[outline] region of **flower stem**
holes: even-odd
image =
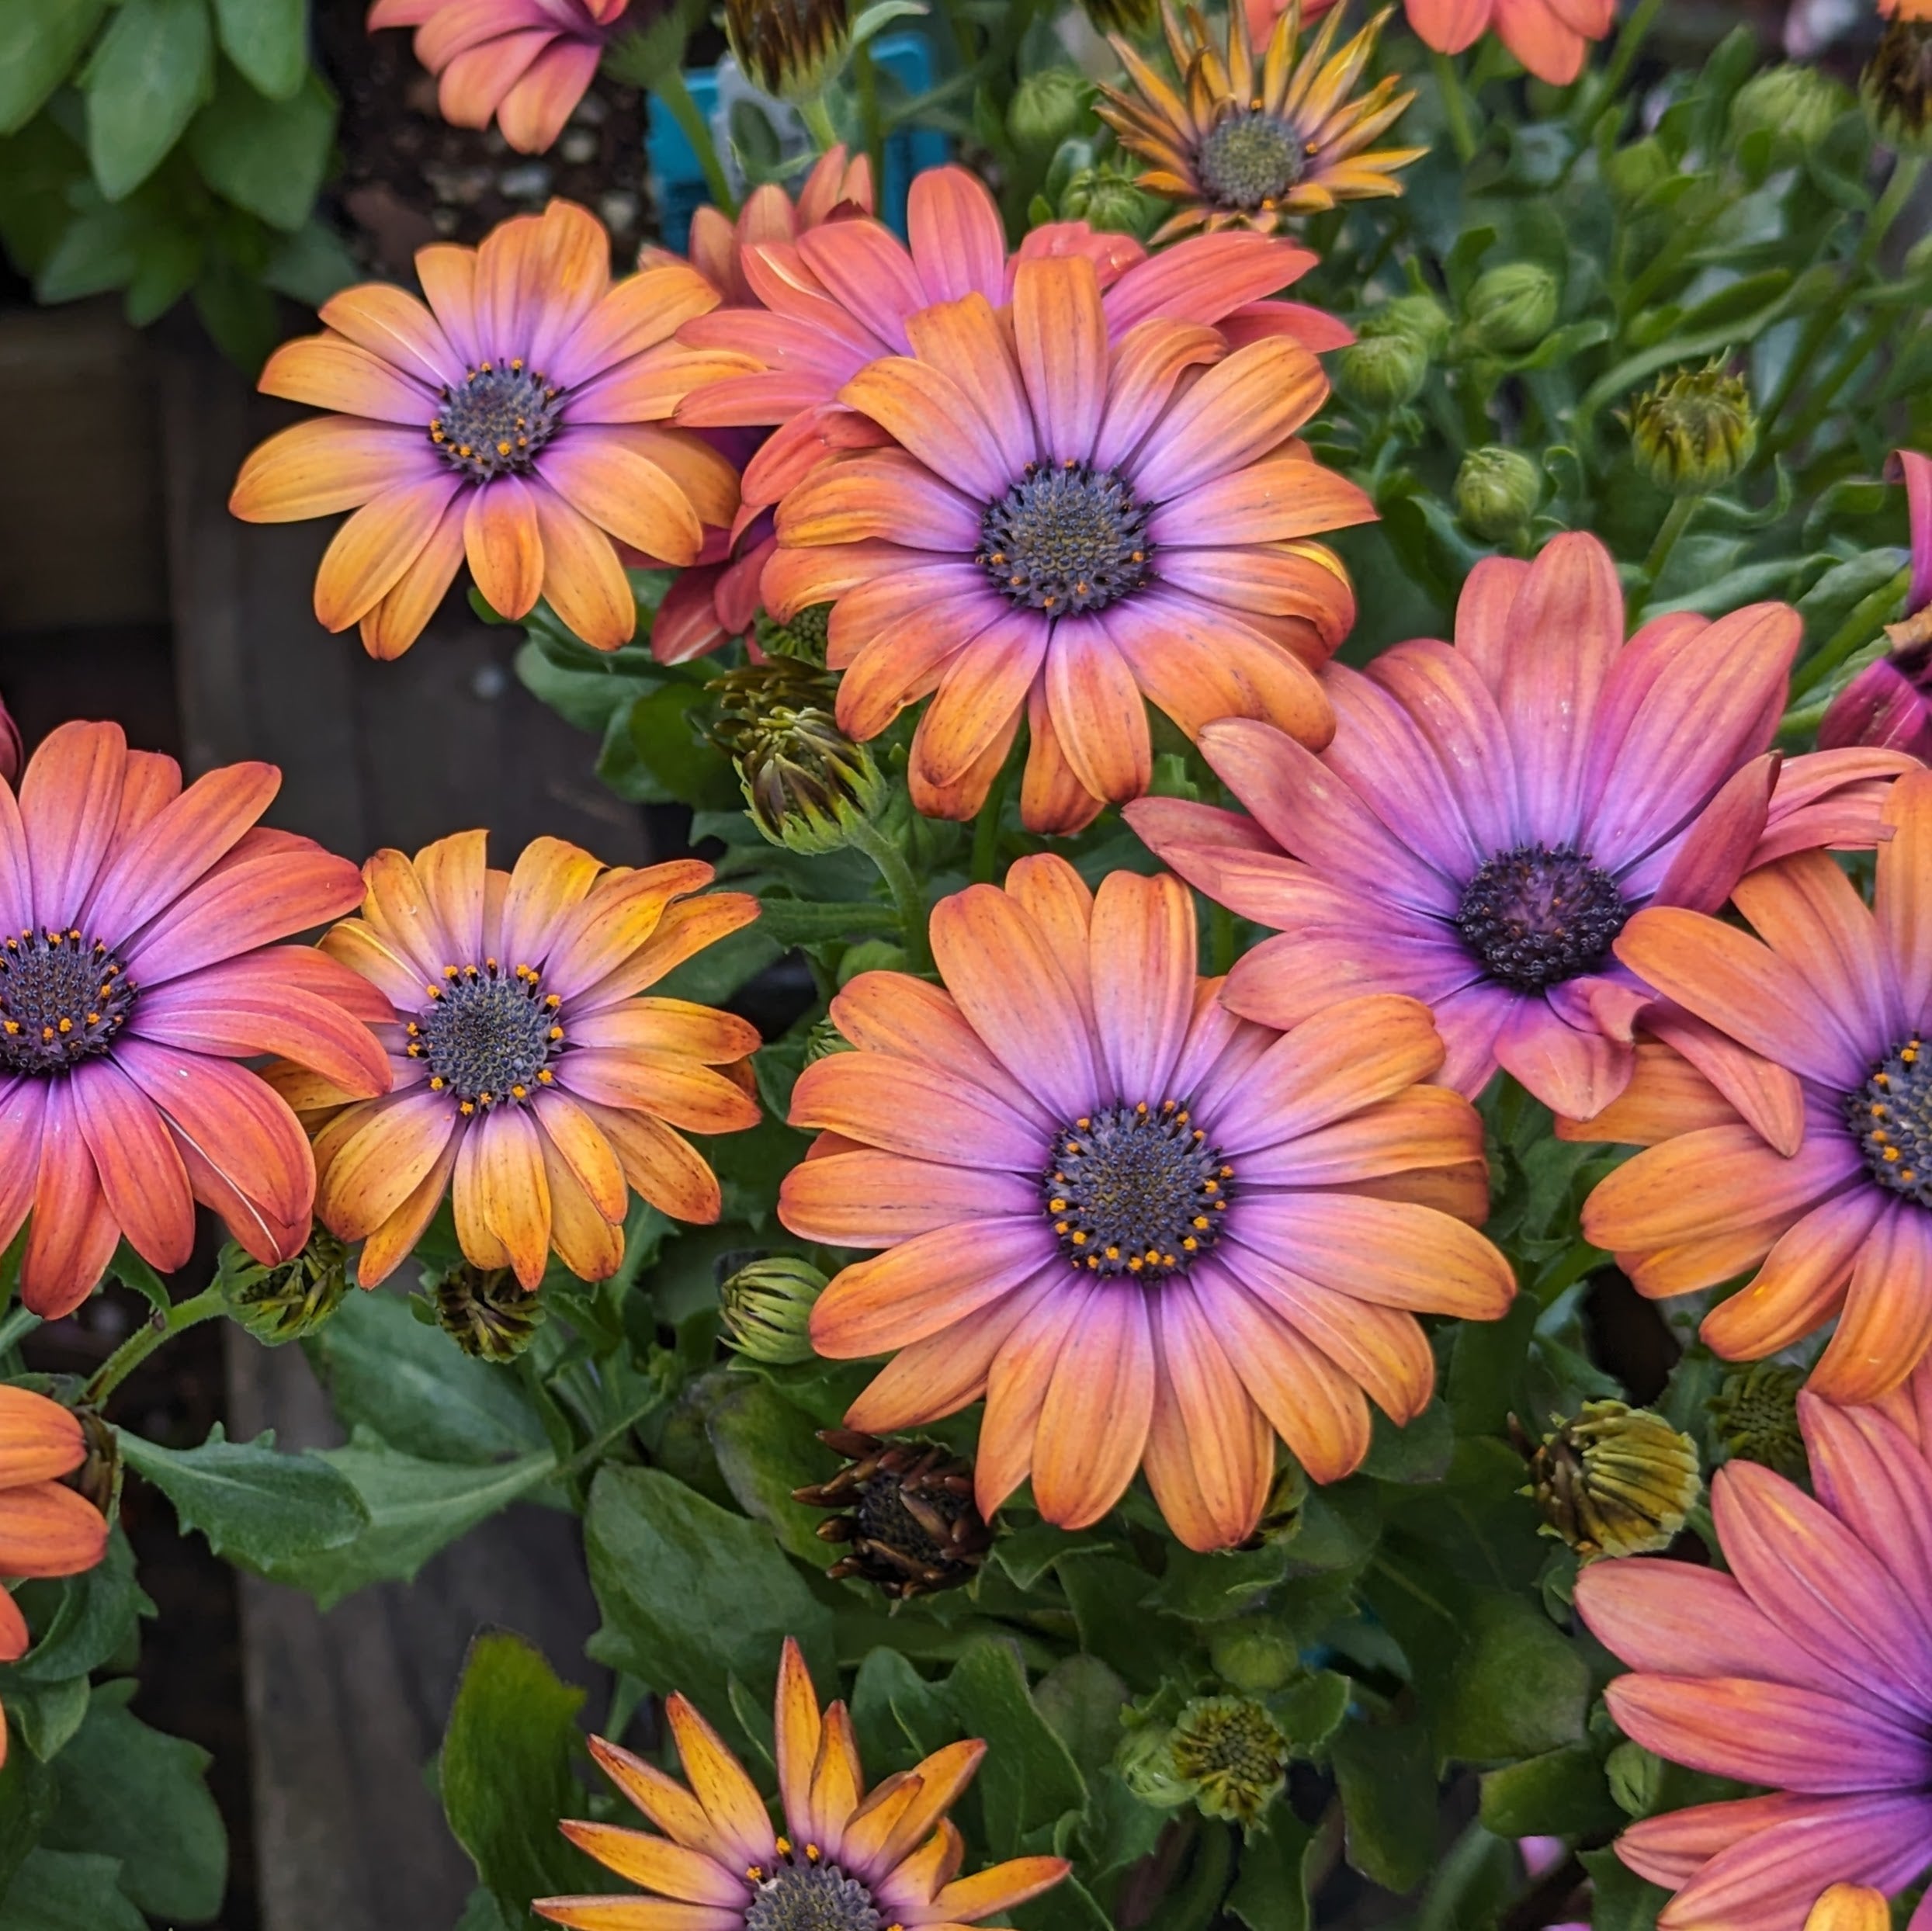
[[[883,132],[879,101],[876,74],[869,43],[862,43],[854,52],[852,67],[865,147],[876,184],[884,181]]]
[[[1855,605],[1836,633],[1816,652],[1797,667],[1792,676],[1789,694],[1794,700],[1817,685],[1872,635],[1888,611],[1894,610],[1909,587],[1911,572],[1908,565]]]
[[[727,216],[736,216],[737,204],[705,116],[699,108],[679,68],[669,66],[653,77],[650,91],[661,101],[695,151],[714,203]]]
[[[799,103],[799,113],[819,152],[822,154],[840,144],[841,137],[831,116],[824,97],[822,92]]]
[[[200,1293],[173,1305],[165,1318],[158,1314],[130,1335],[113,1352],[86,1384],[83,1396],[88,1403],[99,1406],[136,1368],[168,1340],[203,1321],[221,1316],[226,1310],[226,1295],[219,1286],[212,1286]]]
[[[1612,102],[1620,92],[1652,27],[1662,9],[1662,0],[1640,0],[1622,28],[1600,84],[1591,93],[1592,106]]]
[[[971,878],[975,883],[992,882],[997,867],[999,831],[1011,782],[1011,768],[1010,764],[1002,765],[975,820],[971,860]]]
[[[1465,165],[1475,158],[1476,145],[1469,116],[1469,105],[1457,66],[1449,55],[1432,51],[1431,59],[1448,128],[1459,161]]]
[[[41,1318],[23,1307],[13,1309],[0,1322],[0,1355],[5,1355],[40,1324]]]
[[[1657,584],[1675,548],[1703,501],[1699,495],[1684,495],[1674,499],[1647,556],[1643,567],[1647,584],[1642,599],[1647,600],[1648,592]]]
[[[931,962],[927,931],[927,913],[924,893],[899,846],[869,822],[861,822],[852,829],[850,842],[873,861],[888,888],[898,913],[910,968],[917,974],[930,969]]]

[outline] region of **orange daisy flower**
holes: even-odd
[[[1844,872],[1825,852],[1799,852],[1747,874],[1731,899],[1758,937],[1689,909],[1651,907],[1633,917],[1615,942],[1618,955],[1652,986],[1733,1045],[1732,1057],[1703,1056],[1701,1071],[1668,1048],[1646,1044],[1623,1097],[1565,1136],[1632,1142],[1647,1149],[1601,1183],[1585,1204],[1584,1233],[1612,1253],[1642,1293],[1661,1297],[1710,1288],[1749,1272],[1752,1279],[1705,1317],[1701,1337],[1726,1359],[1760,1359],[1837,1321],[1809,1385],[1833,1402],[1870,1402],[1899,1386],[1932,1347],[1932,773],[1919,769],[1896,780],[1883,813],[1893,835],[1877,847],[1875,900],[1869,910]]]
[[[0,1579],[50,1578],[76,1574],[96,1565],[105,1553],[108,1527],[98,1510],[57,1479],[81,1465],[87,1452],[82,1428],[74,1414],[44,1397],[17,1387],[0,1384]],[[11,1593],[0,1580],[0,1662],[11,1662],[24,1655],[30,1643],[29,1631]],[[7,1759],[7,1735],[4,1714],[0,1712],[0,1767]]]
[[[1332,735],[1334,716],[1314,674],[1353,622],[1354,595],[1340,560],[1308,536],[1375,516],[1368,495],[1314,462],[1294,435],[1328,393],[1320,366],[1306,348],[1278,335],[1231,351],[1213,329],[1153,318],[1110,344],[1099,282],[1091,264],[1077,258],[1021,263],[1008,322],[977,293],[922,311],[906,324],[913,354],[873,361],[844,387],[841,398],[873,421],[888,445],[827,459],[779,505],[777,551],[763,572],[766,607],[782,622],[809,605],[831,601],[827,661],[841,671],[838,722],[855,740],[876,737],[907,705],[933,695],[913,741],[910,775],[914,803],[929,816],[964,819],[977,813],[1025,716],[1031,733],[1021,806],[1029,829],[1067,833],[1147,789],[1153,757],[1143,697],[1190,733],[1225,716],[1262,717],[1313,747]]]
[[[1338,52],[1332,52],[1346,9],[1330,12],[1309,47],[1298,50],[1301,19],[1295,6],[1280,14],[1259,50],[1243,8],[1229,9],[1224,52],[1212,43],[1203,15],[1191,6],[1182,20],[1164,0],[1163,22],[1180,86],[1171,85],[1125,38],[1110,36],[1136,92],[1102,86],[1096,110],[1128,150],[1152,164],[1137,185],[1184,205],[1154,235],[1155,244],[1193,231],[1242,227],[1271,234],[1292,217],[1318,213],[1349,199],[1391,196],[1401,192],[1393,174],[1427,154],[1427,147],[1372,148],[1415,98],[1393,75],[1352,99],[1391,10],[1386,9]]]
[[[551,1248],[580,1278],[605,1278],[620,1264],[629,1188],[678,1219],[714,1222],[721,1209],[716,1177],[679,1131],[720,1134],[754,1126],[760,1117],[745,1060],[760,1043],[756,1028],[736,1017],[679,1000],[640,995],[680,962],[758,917],[757,901],[741,893],[689,897],[713,880],[711,866],[687,859],[640,870],[609,868],[578,848],[548,837],[532,842],[509,873],[487,868],[484,831],[447,837],[409,857],[385,849],[367,862],[361,913],[334,926],[321,947],[380,992],[393,1089],[368,1102],[295,1066],[271,1068],[269,1076],[315,1136],[318,1216],[339,1239],[362,1242],[357,1277],[365,1288],[381,1281],[408,1255],[447,1192],[463,1252],[480,1268],[512,1268],[526,1290],[539,1284]]]
[[[658,265],[612,286],[605,231],[584,209],[554,200],[544,213],[505,221],[475,250],[440,243],[418,252],[415,265],[429,306],[397,288],[374,283],[345,290],[322,306],[325,333],[283,345],[263,369],[263,392],[339,412],[297,425],[266,441],[245,461],[228,507],[244,520],[283,522],[354,509],[325,552],[315,585],[317,619],[333,632],[359,622],[365,647],[376,657],[399,657],[421,632],[465,559],[484,597],[506,617],[525,615],[543,595],[574,633],[598,649],[616,649],[634,633],[636,608],[612,538],[681,567],[699,556],[706,525],[728,526],[738,505],[735,469],[703,439],[664,424],[691,386],[758,366],[732,352],[681,349],[671,339],[682,324],[717,305],[718,293],[689,265]]]
[[[1283,1035],[1234,1017],[1217,998],[1221,981],[1197,978],[1194,907],[1178,879],[1115,872],[1093,894],[1065,860],[1040,855],[1017,863],[1003,889],[975,885],[935,908],[931,938],[945,989],[889,971],[858,974],[833,1001],[832,1018],[855,1048],[808,1066],[794,1089],[791,1121],[821,1135],[781,1190],[779,1218],[805,1239],[886,1252],[843,1270],[814,1305],[813,1344],[834,1359],[898,1353],[847,1414],[852,1428],[886,1434],[987,1400],[975,1468],[978,1506],[987,1517],[1031,1475],[1035,1503],[1048,1521],[1074,1529],[1105,1515],[1141,1466],[1174,1533],[1197,1550],[1230,1545],[1253,1533],[1271,1488],[1278,1433],[1316,1482],[1346,1477],[1368,1450],[1371,1399],[1400,1424],[1420,1413],[1433,1391],[1434,1358],[1417,1313],[1497,1318],[1514,1293],[1508,1263],[1473,1227],[1489,1205],[1479,1118],[1465,1099],[1430,1081],[1444,1050],[1420,1003],[1386,994],[1342,1000]]]
[[[525,154],[542,153],[553,144],[593,79],[613,27],[626,9],[629,0],[375,0],[366,21],[369,30],[414,26],[416,57],[439,79],[438,110],[452,126],[482,129],[495,120],[508,145]]]
[[[389,1075],[381,1049],[362,1021],[377,1012],[362,982],[310,948],[275,944],[347,910],[359,894],[356,868],[307,840],[255,825],[279,787],[274,767],[246,763],[211,771],[185,790],[173,759],[129,750],[118,725],[71,722],[42,742],[15,791],[0,783],[0,1247],[31,1217],[19,1274],[23,1302],[44,1319],[64,1315],[92,1291],[122,1237],[162,1273],[185,1266],[193,1249],[196,1201],[213,1208],[248,1253],[270,1264],[298,1253],[309,1234],[315,1178],[307,1143],[290,1111],[241,1060],[269,1052],[286,1054],[362,1097],[383,1091]]]
[[[1404,0],[1408,23],[1424,43],[1441,54],[1459,54],[1491,30],[1529,73],[1554,86],[1568,85],[1580,74],[1590,43],[1604,38],[1615,23],[1615,0]]]

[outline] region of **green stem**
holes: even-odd
[[[203,1321],[221,1316],[226,1311],[227,1295],[219,1286],[212,1286],[197,1295],[172,1305],[165,1318],[158,1316],[132,1333],[112,1354],[85,1386],[84,1399],[99,1407],[134,1369],[168,1340]]]
[[[865,145],[875,184],[883,184],[884,179],[883,130],[880,116],[876,71],[868,42],[859,46],[853,57],[853,71]]]
[[[798,103],[800,114],[819,152],[822,154],[840,144],[841,137],[832,118],[824,96],[821,92]]]
[[[917,974],[930,969],[931,962],[927,931],[927,911],[924,892],[898,845],[869,822],[862,822],[853,829],[851,842],[872,861],[886,885],[897,910],[911,968]]]
[[[1217,902],[1210,902],[1210,973],[1215,976],[1223,976],[1231,971],[1236,957],[1237,935],[1233,913],[1225,906]]]
[[[1469,116],[1469,105],[1456,64],[1448,55],[1432,51],[1431,58],[1451,137],[1459,161],[1465,165],[1474,158],[1477,147]]]
[[[1009,791],[1012,768],[1010,761],[1001,767],[975,820],[971,860],[971,878],[975,883],[993,882],[997,868],[1001,823]]]
[[[41,1318],[22,1306],[10,1311],[0,1323],[0,1356],[3,1356],[19,1343],[26,1336],[41,1324]]]
[[[1864,362],[1896,334],[1899,340],[1909,340],[1916,331],[1912,327],[1900,328],[1896,316],[1882,316],[1870,322],[1816,386],[1809,400],[1786,429],[1760,442],[1757,462],[1767,462],[1785,450],[1805,442],[1828,412],[1840,390]]]
[[[1908,565],[1857,605],[1829,640],[1796,668],[1791,680],[1790,695],[1795,699],[1812,688],[1872,636],[1888,612],[1894,610],[1909,587],[1911,572]]]
[[[1590,108],[1585,116],[1586,126],[1594,120],[1597,109],[1615,101],[1662,8],[1663,0],[1640,0],[1622,26],[1600,84],[1590,95]]]
[[[1657,584],[1678,542],[1687,528],[1703,500],[1698,494],[1677,497],[1673,502],[1647,556],[1643,567],[1647,584],[1639,601],[1647,600],[1649,591]]]
[[[695,152],[714,203],[727,216],[735,216],[738,206],[706,119],[691,93],[680,69],[669,67],[653,78],[650,91],[661,101]]]

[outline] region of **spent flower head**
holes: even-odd
[[[1169,1747],[1177,1774],[1189,1787],[1202,1815],[1234,1822],[1250,1832],[1285,1787],[1289,1739],[1265,1705],[1251,1697],[1223,1695],[1193,1698],[1182,1708],[1174,1725]]]
[[[338,1308],[348,1289],[349,1259],[347,1247],[324,1228],[316,1227],[301,1251],[286,1260],[264,1264],[233,1243],[223,1250],[217,1275],[231,1317],[265,1346],[279,1346],[317,1332]]]
[[[539,1295],[521,1286],[509,1268],[484,1269],[465,1260],[435,1279],[431,1289],[436,1322],[467,1355],[499,1364],[514,1361],[529,1347],[547,1313]]]
[[[732,55],[747,77],[766,95],[790,103],[817,98],[843,65],[849,44],[852,24],[848,0],[726,0],[723,13],[724,31]]]
[[[1533,1453],[1530,1489],[1545,1517],[1543,1533],[1559,1538],[1585,1559],[1640,1554],[1667,1548],[1682,1527],[1702,1488],[1696,1444],[1656,1413],[1613,1400],[1587,1402],[1575,1417],[1559,1425]]]
[[[1794,1480],[1806,1472],[1805,1451],[1798,1421],[1797,1399],[1805,1382],[1805,1371],[1798,1368],[1761,1361],[1729,1373],[1707,1404],[1714,1435],[1731,1458],[1757,1463]]]
[[[963,1586],[973,1579],[991,1545],[991,1534],[974,1503],[973,1465],[930,1441],[889,1440],[852,1430],[822,1430],[818,1439],[846,1459],[845,1466],[828,1482],[795,1490],[794,1499],[811,1506],[839,1511],[817,1527],[819,1538],[846,1549],[827,1573],[835,1579],[851,1576],[872,1584],[890,1599],[903,1600]]]

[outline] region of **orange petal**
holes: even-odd
[[[550,1239],[561,1260],[580,1280],[599,1281],[610,1278],[623,1263],[624,1245],[621,1216],[616,1225],[599,1212],[550,1135],[539,1130],[536,1137],[542,1156],[550,1211]]]
[[[456,476],[447,474],[398,485],[374,497],[342,525],[325,552],[315,581],[314,607],[317,621],[332,633],[345,629],[367,614],[394,586],[433,536],[445,508],[461,485]]]
[[[812,1772],[819,1752],[822,1725],[819,1704],[803,1654],[796,1642],[788,1635],[783,1645],[775,1706],[775,1758],[782,1806],[789,1826],[796,1834],[808,1813]]]
[[[630,586],[608,536],[541,480],[533,491],[545,564],[543,595],[560,619],[574,634],[595,649],[614,650],[632,638],[636,629],[636,605]]]
[[[520,1108],[494,1109],[477,1125],[479,1196],[484,1219],[508,1254],[519,1282],[528,1291],[539,1284],[545,1271],[551,1236],[551,1201],[542,1151],[542,1135]]]
[[[426,439],[420,432],[349,418],[326,417],[298,423],[259,444],[244,461],[228,501],[231,513],[245,521],[266,522],[300,520],[358,508],[400,483],[436,473],[434,456],[425,460]]]
[[[609,1870],[667,1898],[695,1904],[744,1908],[747,1888],[743,1879],[702,1853],[644,1832],[610,1825],[576,1820],[562,1820],[558,1827],[567,1839]]]
[[[108,1527],[99,1510],[71,1489],[54,1480],[27,1483],[0,1491],[0,1574],[15,1578],[50,1578],[75,1574],[95,1566],[105,1554]]]
[[[463,525],[464,546],[471,573],[486,601],[501,616],[514,619],[525,615],[534,607],[544,582],[545,562],[534,493],[515,476],[503,476],[473,491],[470,496]]]
[[[694,562],[704,542],[699,518],[688,495],[663,468],[616,435],[586,428],[546,449],[539,464],[544,481],[593,524],[647,553],[679,567]]]
[[[741,1869],[747,1863],[769,1864],[776,1855],[775,1840],[762,1800],[736,1756],[685,1697],[675,1693],[666,1699],[665,1713],[691,1787],[716,1829],[734,1847]]]
[[[616,1151],[629,1184],[649,1204],[678,1220],[710,1225],[721,1216],[721,1193],[715,1174],[697,1151],[675,1131],[647,1114],[605,1108],[584,1102],[584,1108]]]
[[[85,1460],[85,1442],[78,1420],[71,1412],[43,1395],[15,1386],[0,1385],[0,1490],[64,1475]]]
[[[1080,1528],[1096,1521],[1118,1502],[1139,1465],[1152,1417],[1155,1380],[1154,1355],[1145,1296],[1135,1287],[1110,1284],[1101,1285],[1088,1301],[1060,1351],[1033,1443],[1033,1486],[1035,1502],[1045,1519],[1063,1528]]]

